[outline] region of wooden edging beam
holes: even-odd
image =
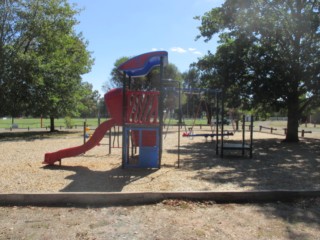
[[[276,201],[289,202],[303,199],[320,198],[320,191],[316,190],[292,190],[267,190],[265,191],[233,191],[211,192],[143,192],[115,193],[87,192],[53,193],[20,193],[0,194],[0,205],[3,206],[81,206],[108,206],[131,205],[151,204],[163,201],[169,199],[177,199],[195,201],[212,201],[218,203],[251,203],[274,202]]]

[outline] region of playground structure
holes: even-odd
[[[163,105],[161,90],[164,66],[168,63],[168,53],[164,51],[157,51],[140,55],[133,58],[120,65],[118,70],[123,72],[123,88],[114,89],[105,94],[104,99],[111,118],[98,126],[90,138],[83,145],[65,149],[45,154],[43,164],[54,165],[55,161],[61,163],[62,159],[76,156],[84,153],[98,145],[108,131],[115,126],[122,126],[122,168],[160,168],[161,163],[162,147]],[[132,78],[142,77],[148,74],[154,68],[160,65],[160,81],[158,91],[134,91],[130,90],[130,85]],[[130,146],[139,150],[131,154],[129,150]]]
[[[50,153],[46,153],[44,159],[44,164],[52,165],[57,161],[61,164],[62,159],[79,155],[84,153],[98,145],[108,131],[110,132],[113,127],[118,126],[122,126],[122,168],[160,168],[161,164],[163,137],[164,101],[164,92],[168,89],[164,88],[163,72],[168,60],[168,53],[164,51],[158,51],[143,54],[130,59],[119,66],[118,70],[123,73],[123,87],[111,90],[104,95],[105,102],[111,118],[99,125],[91,136],[83,145],[65,149]],[[242,156],[247,149],[250,153],[250,157],[252,157],[252,118],[251,125],[250,144],[245,144],[245,128],[243,125],[243,139],[241,144],[229,144],[224,141],[225,136],[231,136],[234,134],[223,129],[224,110],[223,93],[221,89],[182,89],[179,82],[179,88],[174,88],[175,91],[179,90],[179,100],[178,145],[178,168],[180,164],[180,129],[182,125],[182,117],[180,97],[182,91],[186,92],[195,91],[206,92],[213,95],[215,99],[215,118],[215,130],[211,129],[211,133],[199,134],[189,133],[188,136],[197,137],[201,136],[215,138],[215,147],[216,155],[223,157],[225,150],[242,150]],[[135,90],[131,89],[131,84],[134,79],[146,76],[153,68],[160,66],[160,79],[156,86],[156,90],[150,91]],[[219,131],[219,122],[221,126]]]
[[[168,59],[168,54],[164,51],[157,52],[153,52],[137,56],[120,65],[117,69],[123,73],[123,121],[122,144],[122,167],[127,168],[160,168],[161,164],[162,150],[163,106],[163,93],[162,88],[164,67],[167,63]],[[149,73],[154,66],[160,66],[160,80],[158,86],[157,91],[134,91],[130,89],[133,78],[143,77]],[[130,152],[130,145],[132,150]]]

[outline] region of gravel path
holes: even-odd
[[[0,208],[0,239],[81,239],[85,240],[92,239],[177,239],[275,239],[319,239],[320,217],[319,200],[315,202],[300,202],[292,204],[277,203],[257,205],[248,204],[242,205],[232,204],[194,203],[182,201],[169,200],[155,205],[124,207],[92,208],[44,208],[24,207]]]

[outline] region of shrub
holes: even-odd
[[[65,116],[65,122],[66,128],[72,129],[73,125],[73,121],[71,117],[67,116],[66,118]]]

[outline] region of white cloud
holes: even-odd
[[[198,51],[194,51],[193,54],[198,55],[203,55],[202,52]]]
[[[191,48],[191,47],[187,49],[185,49],[181,47],[173,47],[169,49],[173,52],[175,52],[181,54],[190,53],[196,55],[203,55],[203,53],[199,51],[195,48]],[[157,51],[160,49],[154,48],[152,48],[152,51]]]
[[[189,51],[193,54],[198,55],[202,55],[202,53],[195,48],[188,48]]]
[[[180,47],[173,47],[172,46],[171,51],[179,53],[183,54],[181,53],[185,53],[188,51]]]

